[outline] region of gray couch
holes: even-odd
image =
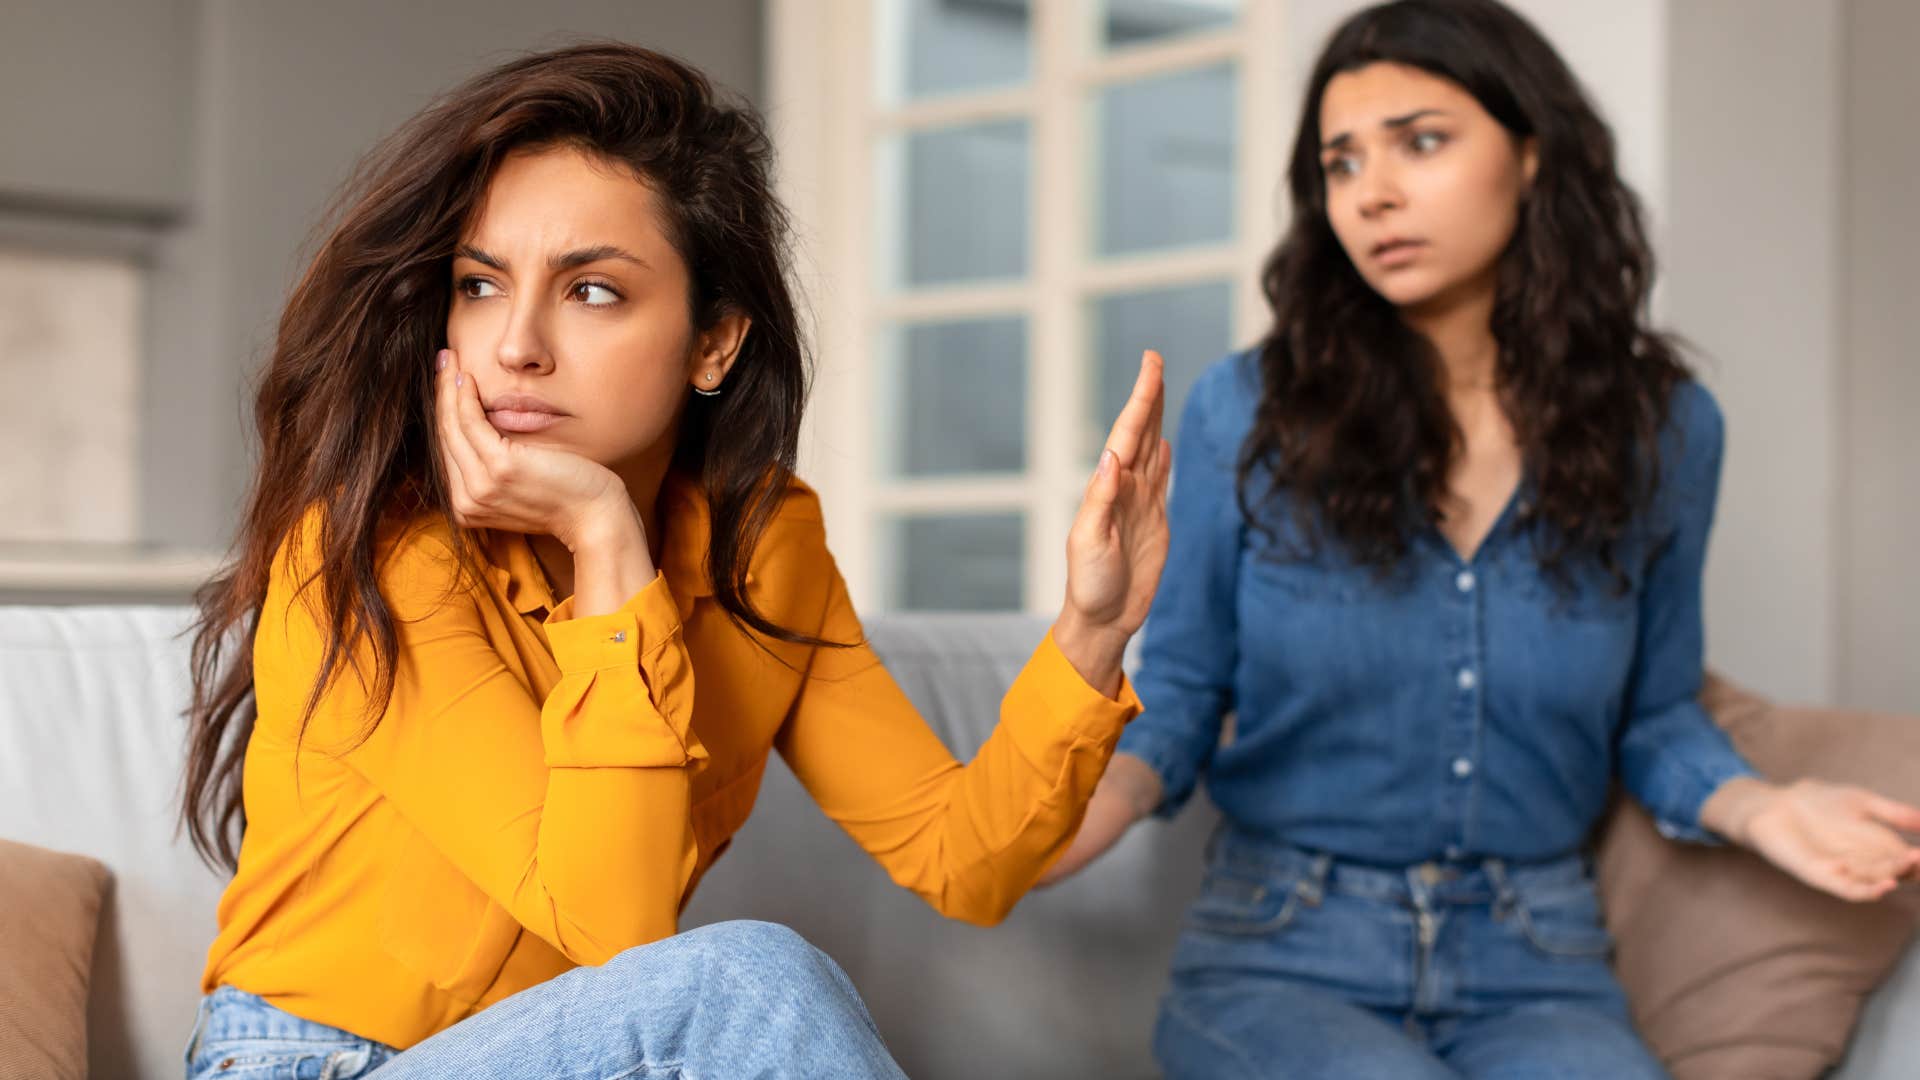
[[[1000,928],[980,929],[942,920],[900,888],[820,815],[784,768],[771,768],[754,818],[700,889],[685,925],[747,917],[787,922],[839,960],[857,983],[901,1063],[914,1077],[1141,1077],[1153,1075],[1147,1043],[1182,907],[1196,888],[1209,813],[1198,805],[1175,824],[1142,827],[1085,874],[1055,889],[1034,894]],[[112,868],[116,882],[102,924],[89,1017],[93,1074],[104,1079],[180,1076],[179,1051],[190,1026],[220,883],[175,835],[171,816],[181,753],[180,711],[186,694],[186,609],[148,607],[0,608],[0,836],[95,856]],[[1045,623],[1024,617],[915,616],[874,619],[868,631],[898,679],[957,753],[971,754],[995,720],[998,695],[1039,639]],[[1920,949],[1871,1003],[1841,1080],[1909,1080],[1920,1075]]]

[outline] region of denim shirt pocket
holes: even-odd
[[[1243,565],[1246,578],[1262,589],[1269,589],[1286,601],[1346,605],[1392,598],[1399,580],[1355,563],[1333,548],[1334,540],[1323,539],[1319,550],[1304,555],[1269,540],[1247,548]]]
[[[1552,617],[1591,622],[1612,622],[1636,617],[1643,573],[1636,544],[1623,543],[1614,558],[1626,578],[1624,584],[1590,555],[1570,555],[1564,560],[1558,575],[1543,569],[1531,543],[1507,545],[1501,556],[1504,563],[1500,570],[1517,584],[1519,593]]]

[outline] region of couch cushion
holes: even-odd
[[[0,1076],[43,1078],[47,1080],[83,1080],[87,1072],[86,1005],[90,971],[100,912],[109,877],[105,867],[95,860],[0,839]]]
[[[88,1012],[92,1076],[116,1078],[177,1077],[198,1001],[198,978],[216,928],[214,913],[223,881],[199,863],[175,831],[188,685],[186,630],[193,614],[186,607],[0,607],[0,832],[10,839],[90,855],[107,865],[114,879],[100,923]]]
[[[1843,1057],[1862,1004],[1902,955],[1920,921],[1920,893],[1909,885],[1877,904],[1855,905],[1805,886],[1745,850],[1680,845],[1663,840],[1637,805],[1622,799],[1603,837],[1599,872],[1603,898],[1618,945],[1617,966],[1643,1033],[1679,1080],[1781,1080],[1819,1077]],[[1703,701],[1759,771],[1777,781],[1811,777],[1863,785],[1905,802],[1920,802],[1920,723],[1911,718],[1841,710],[1776,707],[1721,680],[1711,680]]]

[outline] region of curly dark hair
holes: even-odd
[[[199,592],[182,819],[199,854],[232,869],[244,820],[241,769],[255,714],[252,649],[277,549],[310,507],[320,508],[319,561],[301,587],[314,586],[329,642],[306,714],[351,658],[370,652],[373,718],[391,692],[398,646],[393,614],[377,587],[377,538],[384,523],[437,514],[459,537],[434,441],[432,355],[444,345],[455,243],[500,163],[513,151],[568,146],[629,171],[658,191],[670,239],[690,270],[689,311],[697,330],[734,311],[752,320],[723,396],[685,401],[673,467],[698,480],[711,505],[710,569],[716,602],[736,622],[774,639],[830,645],[775,624],[752,606],[745,583],[749,559],[788,490],[809,377],[798,314],[786,277],[788,221],[771,185],[771,142],[752,108],[728,101],[696,68],[631,44],[591,42],[520,57],[473,78],[432,103],[369,152],[326,215],[333,223],[288,300],[253,405],[261,455],[230,565]]]
[[[1277,537],[1274,520],[1260,512],[1286,502],[1310,548],[1330,533],[1356,562],[1384,573],[1403,560],[1415,532],[1439,520],[1449,469],[1464,443],[1444,396],[1438,353],[1359,274],[1329,224],[1319,116],[1327,85],[1337,75],[1383,61],[1413,67],[1457,83],[1514,137],[1537,139],[1538,169],[1498,268],[1491,330],[1498,347],[1495,382],[1537,497],[1527,518],[1543,567],[1564,586],[1572,559],[1593,559],[1624,589],[1616,548],[1651,498],[1659,467],[1658,440],[1675,386],[1691,377],[1674,339],[1649,327],[1646,308],[1655,267],[1639,202],[1617,173],[1613,136],[1562,59],[1532,25],[1496,0],[1399,0],[1359,12],[1335,31],[1312,72],[1288,169],[1293,214],[1288,231],[1265,265],[1262,282],[1274,321],[1258,352],[1264,392],[1239,460],[1239,504],[1250,526]]]

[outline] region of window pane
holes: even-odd
[[[1104,45],[1113,49],[1220,28],[1231,24],[1239,14],[1240,0],[1103,0],[1102,25]]]
[[[1235,80],[1232,66],[1220,66],[1113,86],[1102,92],[1095,103],[1097,139],[1095,188],[1099,202],[1096,243],[1099,254],[1114,255],[1227,241],[1231,237],[1234,197]]]
[[[893,580],[889,584],[890,606],[896,610],[948,611],[969,610],[1019,610],[1022,605],[1024,549],[1024,519],[1019,513],[972,515],[920,515],[898,518],[888,525]]]
[[[880,416],[885,471],[897,476],[922,476],[984,472],[1017,472],[1025,467],[1026,320],[1019,316],[916,325],[897,329],[887,336]]]
[[[1029,0],[885,0],[879,9],[880,19],[878,70],[881,100],[894,101],[960,92],[993,89],[1022,83],[1030,76]]]
[[[1021,277],[1027,266],[1029,140],[1026,120],[1009,120],[910,134],[882,147],[880,191],[897,193],[898,217],[894,228],[881,231],[883,287],[915,287],[984,279]]]
[[[0,427],[0,502],[8,511],[0,520],[0,542],[55,545],[82,543],[125,544],[138,540],[138,439],[143,281],[140,269],[128,260],[0,250],[0,390],[7,405],[8,421]]]
[[[1199,373],[1230,351],[1232,292],[1230,283],[1222,281],[1161,290],[1110,295],[1096,300],[1092,307],[1093,391],[1094,414],[1089,418],[1083,453],[1087,463],[1096,460],[1112,423],[1127,400],[1138,373],[1141,354],[1147,347],[1159,350],[1166,362],[1167,402],[1162,432],[1173,441],[1185,399]]]

